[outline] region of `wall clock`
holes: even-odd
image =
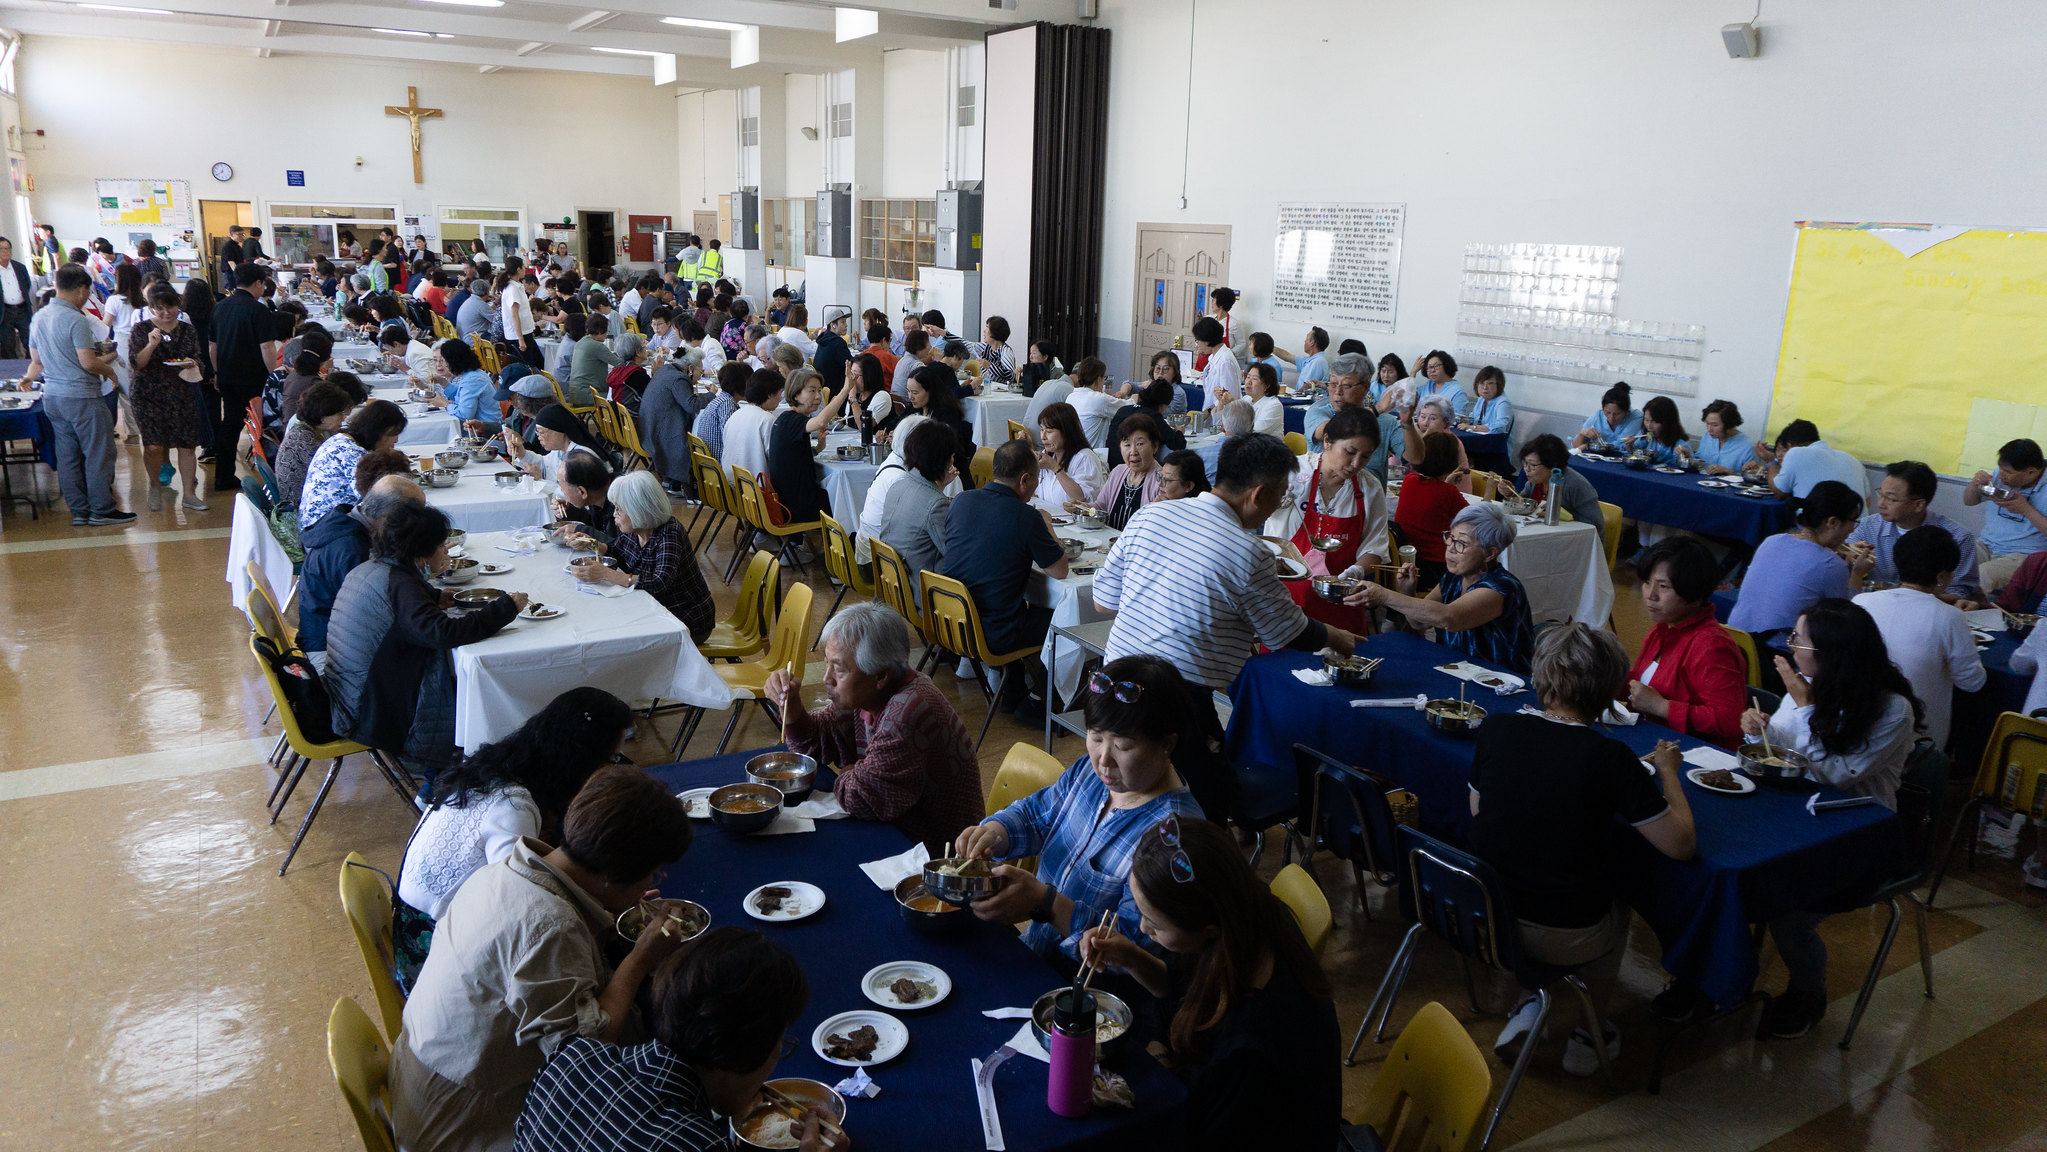
[[[225,162],[216,162],[211,169],[211,174],[217,181],[224,182],[229,181],[233,175],[232,166]]]

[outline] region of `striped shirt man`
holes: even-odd
[[[1140,654],[1156,654],[1174,664],[1188,680],[1225,691],[1257,647],[1320,649],[1326,637],[1326,627],[1309,619],[1279,581],[1275,554],[1244,526],[1236,510],[1212,491],[1195,497],[1147,504],[1131,518],[1092,585],[1097,606],[1117,613],[1106,647],[1105,660]]]

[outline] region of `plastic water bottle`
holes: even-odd
[[[1096,1000],[1092,993],[1078,988],[1067,988],[1055,997],[1051,1025],[1047,1032],[1050,1061],[1047,1102],[1051,1111],[1061,1116],[1077,1118],[1085,1115],[1091,1110],[1096,1048]]]

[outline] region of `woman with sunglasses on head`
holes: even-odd
[[[1133,853],[1144,833],[1169,815],[1201,816],[1201,807],[1173,765],[1173,752],[1187,735],[1188,691],[1178,671],[1163,659],[1149,655],[1124,657],[1106,664],[1088,681],[1084,698],[1087,750],[1055,783],[1015,802],[960,834],[955,845],[957,855],[1002,860],[1038,855],[1035,875],[1004,863],[994,870],[1007,881],[999,891],[971,906],[977,918],[1004,924],[1031,919],[1023,939],[1042,957],[1070,966],[1077,964],[1079,935],[1113,910],[1116,930],[1127,937],[1139,931],[1140,914],[1126,887]]]
[[[1341,1107],[1340,1040],[1330,984],[1291,912],[1254,873],[1227,830],[1203,820],[1170,816],[1144,833],[1134,855],[1128,887],[1145,937],[1166,953],[1162,958],[1122,931],[1091,928],[1081,937],[1081,958],[1124,971],[1165,1005],[1168,1044],[1154,1042],[1152,1049],[1188,1086],[1188,1130],[1194,1152],[1262,1147],[1313,1149],[1335,1147]]]
[[[1891,661],[1880,630],[1866,610],[1844,599],[1827,597],[1802,610],[1789,637],[1790,661],[1779,655],[1774,662],[1786,689],[1773,715],[1751,708],[1742,717],[1742,731],[1752,737],[1767,733],[1771,745],[1800,753],[1808,763],[1802,775],[1855,794],[1871,796],[1887,808],[1896,807],[1896,792],[1922,720],[1923,707],[1906,678]],[[1789,973],[1787,990],[1766,1006],[1759,1034],[1772,1038],[1793,1039],[1810,1031],[1826,1012],[1826,949],[1816,930],[1823,914],[1798,910],[1770,921],[1770,928]]]

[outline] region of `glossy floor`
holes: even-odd
[[[351,762],[286,878],[274,872],[314,786],[308,782],[278,825],[266,823],[267,702],[247,662],[245,621],[229,606],[223,579],[228,517],[224,502],[208,513],[155,512],[130,529],[72,529],[62,514],[32,521],[16,509],[0,525],[0,871],[0,965],[13,989],[0,1022],[0,1149],[347,1149],[360,1147],[325,1065],[324,1019],[338,995],[372,1002],[335,893],[336,868],[351,849],[386,867],[396,865],[411,815],[377,777]],[[1660,1032],[1645,1003],[1663,985],[1654,942],[1639,926],[1610,1010],[1624,1031],[1618,1096],[1561,1072],[1557,1042],[1576,1021],[1563,1011],[1508,1117],[1505,1142],[1540,1148],[2047,1149],[2047,914],[2008,858],[1989,857],[1944,890],[1933,924],[1938,1001],[1921,997],[1908,926],[1851,1054],[1833,1046],[1882,924],[1871,913],[1827,921],[1833,1005],[1823,1028],[1797,1043],[1755,1044],[1746,1015],[1680,1044],[1662,1096],[1644,1094],[1647,1059]],[[1377,919],[1366,920],[1347,869],[1324,857],[1318,869],[1338,916],[1325,956],[1345,1029],[1354,1027],[1398,941],[1397,917],[1384,891],[1364,893]],[[1429,998],[1449,1006],[1484,1046],[1500,1028],[1503,1000],[1473,1014],[1456,963],[1440,950],[1424,949],[1395,1024]],[[676,720],[665,714],[627,748],[642,763],[661,762]],[[1375,1076],[1385,1049],[1368,1044],[1344,1080],[1352,1108]],[[1011,741],[1036,738],[1002,715],[990,733],[982,766],[988,778]],[[985,713],[978,691],[942,672],[937,681],[974,728]],[[1617,625],[1632,648],[1644,628],[1630,589],[1623,588]],[[755,719],[735,737],[734,748],[771,743],[776,735]],[[124,448],[122,480],[132,508],[144,505]],[[1763,986],[1781,987],[1782,968],[1766,956]],[[1081,751],[1070,737],[1054,747],[1063,758]],[[700,735],[693,753],[706,754],[716,735]]]

